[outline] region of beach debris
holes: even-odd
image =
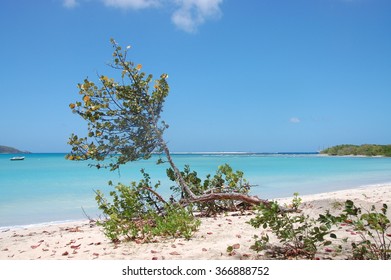
[[[35,249],[38,248],[44,241],[44,240],[40,240],[40,242],[39,240],[37,245],[35,245],[29,246],[33,249]]]
[[[205,252],[209,251],[205,248],[202,248],[203,253],[204,252]]]
[[[68,253],[70,252],[66,251],[62,253],[62,256],[68,256],[70,254]]]
[[[76,240],[72,239],[69,243],[65,244],[68,246],[72,244],[76,243]]]
[[[94,243],[95,246],[101,245],[103,243],[99,242]]]
[[[65,228],[65,231],[72,232],[83,232],[82,229],[81,231],[79,226],[75,226],[77,227],[71,227],[71,228],[69,227]]]
[[[42,243],[37,244],[39,245],[35,245],[29,246],[33,249],[35,249],[39,247]]]
[[[77,245],[73,245],[69,247],[72,249],[80,249],[81,244]]]
[[[9,251],[9,249],[7,248],[3,249],[1,250],[3,251]]]
[[[230,254],[234,252],[234,250],[233,246],[228,246],[226,250],[229,255],[232,255]]]
[[[158,257],[152,257],[152,260],[158,260]]]
[[[154,250],[153,250],[149,251],[153,254],[155,254],[159,252]]]
[[[49,251],[50,250],[46,248],[42,248],[42,251],[47,252],[45,251]]]
[[[97,258],[99,257],[99,253],[93,253],[93,255],[96,259]]]
[[[235,256],[237,254],[235,250],[239,249],[240,248],[240,244],[236,243],[236,244],[228,246],[226,250],[229,256]]]
[[[168,254],[173,255],[179,255],[181,254],[176,251],[172,251],[174,252],[171,252]]]
[[[208,235],[212,235],[214,233],[210,232],[207,232]]]
[[[237,239],[238,238],[239,238],[243,237],[239,234],[236,234]]]

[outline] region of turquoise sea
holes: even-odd
[[[88,162],[67,161],[64,154],[27,154],[24,161],[10,161],[11,155],[0,155],[0,228],[45,223],[52,223],[85,219],[84,210],[90,217],[96,218],[100,215],[96,206],[94,190],[101,190],[107,194],[113,188],[108,186],[107,181],[127,183],[141,179],[140,169],[144,168],[149,174],[154,182],[162,181],[161,191],[169,197],[169,187],[174,184],[166,178],[165,173],[166,165],[156,165],[157,155],[148,160],[130,163],[121,167],[120,172],[88,167]],[[187,164],[201,176],[214,173],[218,166],[228,162],[234,169],[243,171],[249,182],[253,185],[252,192],[262,198],[274,199],[272,198],[291,196],[294,192],[298,192],[302,195],[364,186],[369,185],[391,183],[391,158],[345,157],[329,157],[316,154],[178,154],[173,155],[174,161],[181,169]]]

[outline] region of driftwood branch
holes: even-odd
[[[160,143],[163,150],[166,155],[168,161],[173,170],[178,184],[181,188],[184,193],[186,193],[188,198],[182,199],[181,204],[186,205],[193,203],[199,203],[215,201],[220,200],[224,200],[239,201],[253,205],[260,205],[262,204],[267,206],[271,205],[272,201],[261,199],[256,196],[252,196],[244,194],[238,193],[209,193],[198,196],[194,194],[183,178],[181,173],[174,163],[171,156],[170,152],[166,144],[162,138]],[[298,212],[298,210],[279,206],[281,212]]]
[[[252,196],[244,194],[234,193],[210,193],[212,194],[207,194],[187,199],[183,199],[181,203],[183,205],[187,205],[193,203],[202,203],[220,200],[224,200],[239,201],[252,205],[257,206],[262,204],[266,206],[270,206],[272,202],[268,200],[262,199],[256,196]],[[291,208],[287,208],[279,205],[279,210],[284,213],[293,212],[300,212],[300,210]]]

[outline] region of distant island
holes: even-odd
[[[342,145],[339,145],[328,148],[321,151],[320,152],[321,154],[325,154],[335,156],[353,155],[358,156],[380,156],[391,157],[391,145],[379,145],[373,144],[355,145],[346,144]]]
[[[26,154],[31,152],[26,151],[22,151],[12,147],[4,146],[0,145],[0,154]]]

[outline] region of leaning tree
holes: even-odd
[[[147,159],[156,153],[163,155],[171,167],[166,174],[177,183],[177,189],[181,194],[181,200],[174,202],[178,205],[183,206],[194,204],[215,204],[221,202],[241,202],[254,205],[270,203],[266,200],[262,200],[256,196],[249,196],[248,188],[243,191],[238,191],[236,184],[243,186],[241,179],[242,173],[233,173],[229,167],[222,168],[216,176],[205,181],[200,189],[200,180],[196,178],[196,173],[188,170],[181,172],[175,164],[163,136],[168,126],[161,118],[164,103],[169,91],[169,86],[167,82],[168,74],[162,74],[159,79],[153,80],[152,76],[142,72],[142,65],[130,61],[127,56],[130,47],[122,49],[112,38],[111,42],[114,49],[111,67],[119,71],[118,81],[103,75],[98,76],[99,80],[98,84],[88,79],[78,85],[80,100],[69,105],[73,112],[81,116],[88,124],[88,133],[86,137],[82,137],[72,134],[69,140],[72,150],[66,157],[70,160],[85,160],[92,159],[93,165],[99,168],[105,167],[115,171],[123,164],[141,159]],[[144,193],[150,204],[152,200],[152,196],[164,204],[167,203],[150,184],[149,175],[144,173],[145,179],[137,190]],[[228,178],[230,186],[225,187]],[[222,175],[226,175],[225,180]]]

